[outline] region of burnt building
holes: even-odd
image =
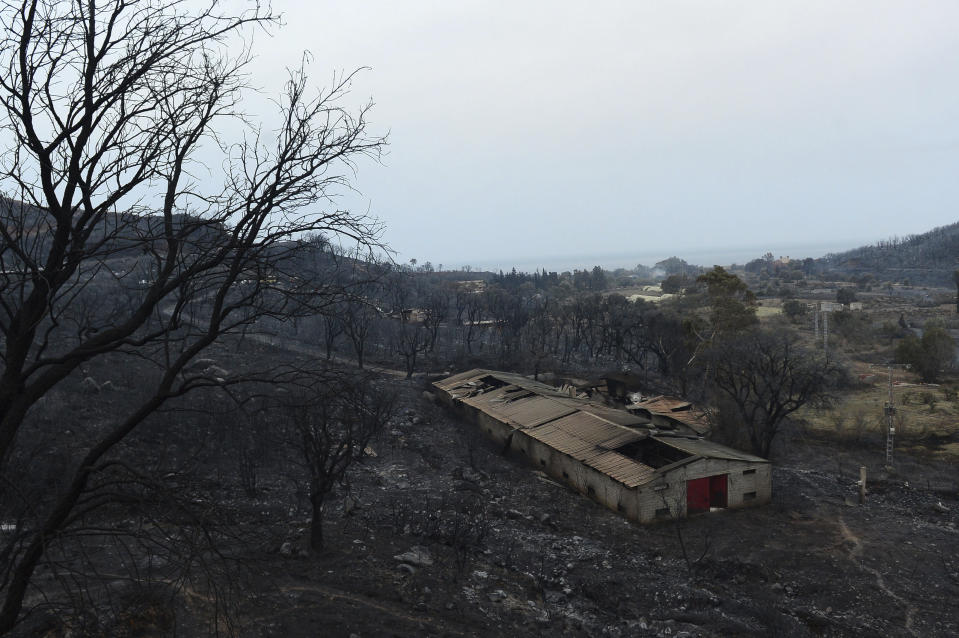
[[[769,461],[701,438],[693,428],[683,427],[684,410],[666,410],[677,405],[658,406],[655,402],[631,413],[562,392],[557,389],[516,374],[474,369],[434,383],[443,402],[506,449],[514,452],[545,473],[635,521],[644,523],[718,509],[743,507],[768,503],[772,495]],[[658,425],[655,411],[661,407],[667,412]]]

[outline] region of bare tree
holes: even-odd
[[[273,131],[252,126],[241,110],[251,50],[236,45],[247,31],[276,24],[276,18],[258,7],[237,15],[221,14],[215,2],[204,8],[178,1],[114,0],[66,3],[8,0],[0,4],[0,91],[2,99],[0,174],[0,337],[0,488],[4,502],[18,502],[16,487],[32,480],[17,462],[27,444],[23,429],[38,402],[92,360],[109,356],[149,362],[153,367],[137,405],[73,447],[57,489],[35,502],[19,501],[22,520],[14,534],[0,538],[0,634],[17,625],[32,578],[70,530],[93,511],[110,503],[112,491],[90,495],[98,476],[115,468],[112,451],[171,399],[202,387],[227,386],[244,380],[189,371],[188,365],[211,345],[265,317],[281,319],[315,311],[343,296],[341,287],[292,275],[304,251],[315,253],[316,245],[302,239],[310,232],[375,246],[380,231],[376,221],[335,208],[332,197],[348,184],[358,158],[378,155],[385,141],[366,132],[366,107],[352,114],[339,106],[353,76],[338,77],[326,91],[311,90],[303,65],[292,71],[278,104],[279,122]],[[83,294],[125,301],[110,309],[75,306]],[[275,373],[248,373],[246,379],[277,380]],[[229,130],[246,131],[231,142]]]
[[[482,295],[474,292],[466,295],[463,299],[463,307],[466,317],[463,339],[466,345],[467,352],[472,354],[474,341],[478,338],[482,338],[481,334],[483,330],[483,320],[485,309],[485,304]],[[457,302],[459,305],[459,296]]]
[[[524,328],[526,348],[533,361],[534,379],[537,379],[543,362],[549,354],[549,340],[554,328],[554,320],[549,299],[545,297],[532,308],[529,321]]]
[[[437,344],[440,326],[449,318],[451,290],[446,286],[436,286],[425,295],[423,304],[424,324],[428,333],[428,342],[427,353],[433,352]]]
[[[680,489],[672,494],[668,494],[669,490],[663,489],[659,493],[663,508],[672,520],[672,524],[681,553],[689,575],[693,574],[697,566],[707,557],[711,543],[710,530],[707,526],[702,532],[701,551],[698,556],[692,554],[692,546],[685,529],[688,521],[686,506],[688,483],[684,480]]]
[[[735,415],[723,415],[738,419],[740,427],[746,431],[754,453],[768,458],[774,438],[788,417],[807,404],[823,403],[829,399],[829,391],[841,378],[842,370],[838,365],[802,348],[795,334],[786,332],[774,333],[759,329],[753,329],[736,336],[728,336],[716,342],[705,357],[712,372],[708,380],[724,406]]]
[[[332,311],[322,313],[322,321],[326,360],[331,362],[333,355],[337,338],[344,333],[345,328],[342,319],[342,315],[337,308],[333,308]]]
[[[352,378],[342,373],[335,376],[313,397],[293,408],[292,418],[296,433],[296,441],[309,477],[309,496],[312,507],[310,545],[313,551],[323,550],[323,507],[325,501],[337,483],[342,482],[350,466],[362,458],[371,439],[392,416],[394,401],[392,395],[377,389],[368,378]]]
[[[418,321],[408,321],[401,318],[391,322],[389,339],[393,350],[403,358],[407,380],[413,377],[419,356],[427,351],[429,346],[429,335],[425,323]]]
[[[374,300],[367,296],[372,294],[372,289],[366,286],[359,296],[351,299],[343,305],[341,318],[343,329],[353,346],[358,368],[363,369],[366,350],[377,321],[381,314],[379,310],[374,304]]]

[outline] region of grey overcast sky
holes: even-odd
[[[648,263],[675,254],[706,263],[749,259],[766,251],[814,256],[896,235],[916,233],[959,220],[959,2],[890,1],[602,1],[308,1],[274,0],[286,23],[272,38],[256,38],[255,82],[267,88],[306,48],[314,55],[311,71],[316,83],[328,82],[331,72],[371,66],[355,83],[351,100],[373,99],[372,130],[390,133],[390,150],[382,166],[363,165],[354,183],[363,195],[355,200],[387,224],[386,238],[401,260],[412,258],[446,266],[547,267]]]

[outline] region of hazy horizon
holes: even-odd
[[[838,3],[813,0],[647,3],[604,0],[589,4],[561,1],[443,3],[418,0],[402,3],[333,1],[319,5],[276,0],[273,8],[285,14],[286,25],[254,43],[253,82],[271,94],[307,48],[314,84],[329,84],[331,72],[370,67],[355,78],[348,104],[376,103],[369,115],[370,132],[390,135],[389,153],[381,163],[359,164],[353,183],[359,194],[344,194],[341,204],[376,215],[387,227],[385,239],[403,260],[505,263],[524,255],[560,255],[724,253],[726,246],[787,247],[839,242],[850,248],[891,236],[924,232],[959,219],[959,118],[959,38],[955,37],[959,3],[940,1],[918,4],[887,1]],[[265,101],[256,116],[270,117],[272,107]]]
[[[809,257],[816,258],[858,247],[863,244],[851,245],[844,242],[833,243],[751,246],[730,247],[715,249],[699,249],[691,248],[672,250],[667,248],[657,251],[642,247],[636,250],[602,254],[541,255],[535,256],[461,258],[452,260],[432,259],[428,257],[416,258],[419,266],[429,260],[435,269],[442,265],[444,270],[456,270],[468,265],[475,271],[507,272],[515,267],[519,271],[530,272],[544,269],[557,272],[590,269],[598,265],[607,270],[622,268],[631,269],[640,264],[651,267],[656,263],[673,256],[679,257],[692,265],[710,267],[714,265],[728,266],[732,264],[743,264],[771,252],[778,258],[783,256],[798,259]],[[397,256],[396,261],[403,263],[407,261]]]

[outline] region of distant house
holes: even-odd
[[[770,465],[767,460],[693,436],[658,428],[652,409],[648,414],[627,412],[561,392],[557,389],[516,374],[475,369],[433,383],[442,399],[459,415],[476,426],[506,450],[514,452],[555,479],[638,522],[645,523],[719,509],[743,507],[768,503],[771,497]],[[646,407],[661,409],[663,414],[679,414],[687,410],[671,410],[660,400]]]

